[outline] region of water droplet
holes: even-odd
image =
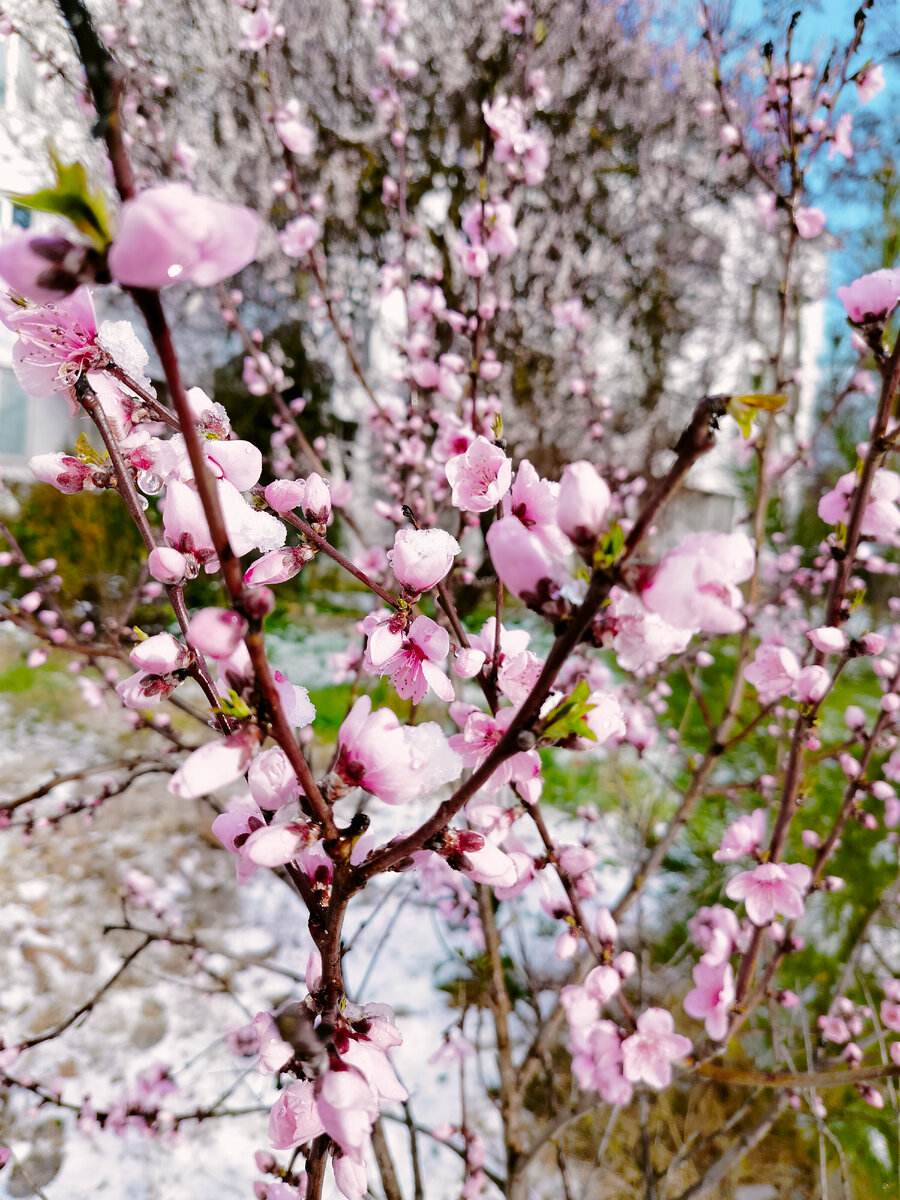
[[[162,490],[163,484],[161,478],[149,471],[143,471],[138,474],[136,482],[141,491],[148,495],[156,495]]]
[[[149,500],[143,496],[139,496],[138,499],[139,504],[142,510],[145,511],[149,508]]]

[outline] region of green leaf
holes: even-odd
[[[544,22],[540,19],[535,22],[533,32],[534,44],[539,47],[547,36],[547,28]]]
[[[252,716],[252,711],[248,706],[239,696],[234,689],[229,689],[227,698],[220,698],[220,703],[212,709],[213,713],[221,714],[239,720],[245,720]]]
[[[554,707],[547,716],[543,736],[549,738],[564,738],[575,735],[596,741],[596,737],[587,725],[584,719],[588,712],[592,711],[597,706],[587,702],[591,691],[586,680],[580,680],[571,694]]]
[[[60,215],[71,221],[78,231],[89,238],[97,250],[105,250],[112,240],[109,211],[104,195],[99,191],[89,186],[84,166],[79,162],[68,164],[62,162],[51,146],[50,155],[56,178],[55,185],[29,194],[7,193],[9,199],[23,208]]]
[[[760,394],[735,395],[730,399],[727,411],[736,421],[745,439],[750,437],[753,420],[760,411],[775,412],[787,403],[787,397],[779,394]]]
[[[91,445],[83,431],[78,437],[75,448],[77,457],[82,461],[88,464],[96,466],[101,466],[105,464],[106,455],[99,452]]]
[[[131,628],[137,638],[139,643],[148,640],[149,635],[137,626],[136,625]]]
[[[492,430],[495,440],[500,441],[503,436],[503,422],[502,417],[498,412],[495,416],[492,426]]]
[[[613,565],[618,559],[624,547],[625,541],[625,535],[623,529],[617,522],[613,522],[608,530],[600,540],[594,552],[592,565],[596,569],[604,569]]]

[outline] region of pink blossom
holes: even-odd
[[[610,592],[610,604],[607,610],[607,626],[612,634],[612,646],[621,670],[633,671],[661,662],[667,657],[684,649],[690,640],[691,630],[675,628],[660,616],[647,610],[638,598],[617,586]]]
[[[550,556],[564,561],[570,553],[570,544],[557,521],[559,486],[539,477],[535,469],[528,460],[523,460],[520,464],[510,491],[502,500],[503,516],[514,516],[532,534],[541,542]]]
[[[528,13],[528,8],[526,0],[510,0],[505,6],[500,22],[500,28],[514,35],[519,35],[523,33]]]
[[[451,485],[453,505],[465,511],[485,512],[496,506],[510,488],[512,477],[512,464],[503,451],[480,435],[465,452],[450,459],[446,466],[446,476]]]
[[[804,896],[813,876],[810,868],[803,864],[765,863],[752,870],[739,873],[726,885],[725,893],[732,900],[744,900],[748,916],[754,924],[761,927],[771,923],[778,913],[790,919],[800,918],[804,910]]]
[[[830,162],[838,153],[846,159],[853,159],[854,151],[851,136],[853,121],[852,113],[844,113],[837,121],[833,132],[833,136],[828,155]]]
[[[156,289],[178,282],[188,282],[200,287],[211,286],[235,274],[255,259],[261,225],[260,216],[248,208],[197,194],[187,184],[171,183],[149,188],[125,203],[120,214],[118,232],[109,254],[109,269],[116,281],[126,286]]]
[[[425,796],[458,777],[463,764],[435,723],[427,723],[411,727],[401,727],[396,714],[385,708],[372,712],[370,696],[362,696],[355,704],[341,726],[338,736],[338,756],[334,769],[335,774],[347,787],[360,787],[390,804],[402,804],[417,796]]]
[[[270,1112],[268,1131],[271,1144],[276,1149],[288,1149],[295,1145],[310,1141],[325,1132],[325,1126],[319,1113],[315,1098],[315,1085],[310,1081],[303,1080],[295,1083],[284,1089]]]
[[[282,1039],[275,1021],[268,1012],[258,1012],[253,1020],[253,1028],[257,1036],[259,1048],[259,1060],[258,1067],[261,1074],[270,1074],[280,1070],[295,1056],[292,1047]]]
[[[817,1024],[823,1040],[842,1045],[850,1040],[851,1034],[846,1022],[842,1018],[831,1015],[823,1015],[818,1018]]]
[[[459,868],[466,876],[476,882],[487,886],[507,889],[515,886],[518,875],[513,859],[492,842],[486,840],[480,849],[466,850]]]
[[[758,690],[760,704],[767,705],[780,697],[791,694],[800,671],[800,667],[795,655],[786,647],[763,643],[757,648],[753,663],[748,666],[745,672],[745,679]]]
[[[480,278],[485,275],[489,267],[489,256],[487,250],[482,245],[472,245],[461,241],[456,244],[456,253],[463,271],[468,276],[472,278]]]
[[[702,960],[692,971],[695,987],[685,998],[683,1005],[686,1014],[704,1022],[708,1036],[718,1042],[724,1041],[729,1023],[730,1011],[736,995],[732,968],[725,960],[713,965]]]
[[[336,1153],[332,1161],[335,1183],[338,1189],[347,1200],[360,1200],[367,1195],[367,1176],[365,1162],[356,1160],[352,1155]]]
[[[862,324],[868,321],[881,320],[891,313],[900,301],[900,270],[892,269],[881,269],[874,272],[861,276],[846,286],[837,288],[837,294],[847,313],[848,318],[856,324]]]
[[[440,698],[448,702],[454,699],[454,689],[449,677],[437,664],[445,659],[449,652],[449,637],[448,632],[426,616],[419,616],[412,624],[398,651],[379,666],[379,673],[390,675],[392,683],[400,697],[418,703],[423,699],[429,688]]]
[[[688,536],[662,560],[650,585],[642,594],[641,599],[646,607],[675,627],[721,634],[737,632],[745,626],[745,619],[738,610],[743,600],[736,585],[751,576],[754,562],[753,546],[745,534],[701,533]]]
[[[596,746],[601,746],[611,738],[623,738],[626,732],[626,725],[622,708],[617,698],[613,694],[597,690],[590,693],[587,702],[591,707],[584,719],[586,725],[594,736]]]
[[[801,207],[796,210],[795,217],[795,223],[799,237],[807,239],[812,239],[818,236],[823,232],[826,222],[825,214],[821,209],[814,207]]]
[[[861,104],[866,105],[884,88],[885,84],[883,67],[879,64],[866,66],[857,76],[856,83],[858,97]]]
[[[662,1009],[651,1008],[644,1011],[637,1019],[637,1031],[622,1042],[623,1072],[626,1079],[633,1083],[643,1081],[658,1089],[667,1088],[671,1081],[671,1062],[688,1054],[691,1048],[690,1038],[673,1033],[674,1022],[670,1013]]]
[[[591,547],[607,526],[609,505],[611,500],[609,488],[592,464],[586,461],[577,461],[565,467],[560,484],[558,507],[558,525],[577,547]]]
[[[514,221],[511,206],[506,202],[495,200],[485,202],[482,213],[482,203],[475,203],[463,214],[461,226],[473,245],[482,245],[489,253],[504,257],[512,255],[518,247],[519,239],[514,227]]]
[[[264,48],[277,34],[277,27],[273,17],[265,3],[261,3],[259,7],[253,12],[245,14],[241,19],[240,24],[241,35],[240,48],[251,51],[258,51]]]
[[[330,1070],[316,1082],[316,1105],[324,1129],[337,1143],[344,1153],[360,1160],[369,1138],[374,1120],[378,1113],[378,1104],[371,1087],[362,1073],[355,1068],[349,1067],[343,1070]]]
[[[225,738],[206,743],[190,755],[172,776],[167,790],[172,794],[188,800],[204,796],[240,778],[246,772],[258,743],[256,737],[248,733],[235,733]]]
[[[495,716],[473,707],[461,721],[452,708],[450,713],[464,725],[463,733],[450,736],[449,746],[460,755],[464,764],[477,769],[487,758],[508,727],[516,712],[516,708],[505,706],[500,708]],[[484,790],[491,793],[497,792],[511,782],[526,782],[537,777],[540,772],[540,758],[536,750],[518,751],[500,764],[483,786]]]
[[[744,814],[728,827],[723,837],[720,848],[713,855],[713,860],[728,862],[743,856],[756,853],[764,841],[766,830],[766,814],[764,809],[758,808],[751,814]]]
[[[274,123],[277,134],[288,150],[300,156],[310,156],[315,149],[316,139],[315,131],[300,120],[300,106],[298,100],[292,98],[275,113]]]
[[[388,560],[399,583],[411,594],[418,594],[430,590],[446,576],[460,547],[455,538],[439,528],[415,529],[407,527],[397,531],[392,552],[388,552]]]
[[[274,746],[264,751],[253,760],[248,771],[248,783],[252,797],[261,809],[276,810],[289,801],[297,798],[299,791],[298,781],[287,757],[280,747]]]
[[[278,236],[279,243],[284,253],[289,257],[298,259],[304,257],[311,251],[321,235],[321,229],[317,221],[311,215],[302,215],[289,222],[285,228]]]
[[[101,366],[108,358],[99,343],[95,313],[90,293],[86,288],[80,288],[69,296],[62,307],[52,304],[35,307],[17,308],[8,316],[3,316],[4,323],[19,336],[13,350],[13,366],[18,380],[24,390],[32,397],[43,398],[68,389],[78,376]]]
[[[536,603],[563,587],[569,580],[568,572],[558,558],[553,555],[538,532],[529,529],[515,517],[509,516],[494,522],[488,530],[486,539],[494,569],[506,588],[514,594],[530,603]]]

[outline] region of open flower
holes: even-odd
[[[691,1042],[689,1038],[674,1033],[674,1022],[670,1013],[660,1008],[649,1008],[639,1016],[637,1022],[637,1032],[622,1042],[623,1069],[624,1077],[632,1083],[643,1081],[658,1089],[667,1087],[671,1081],[671,1061],[684,1057],[691,1050]]]
[[[770,924],[778,914],[790,919],[800,918],[804,910],[804,895],[811,881],[812,873],[809,867],[803,864],[765,863],[752,870],[739,873],[725,886],[726,895],[733,900],[744,900],[748,917],[756,925],[761,927]]]

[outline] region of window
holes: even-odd
[[[8,368],[0,368],[0,455],[24,457],[27,450],[27,430],[28,398],[20,386],[13,371]]]
[[[12,222],[14,226],[22,229],[26,229],[30,227],[32,216],[31,210],[13,202],[12,209]]]

